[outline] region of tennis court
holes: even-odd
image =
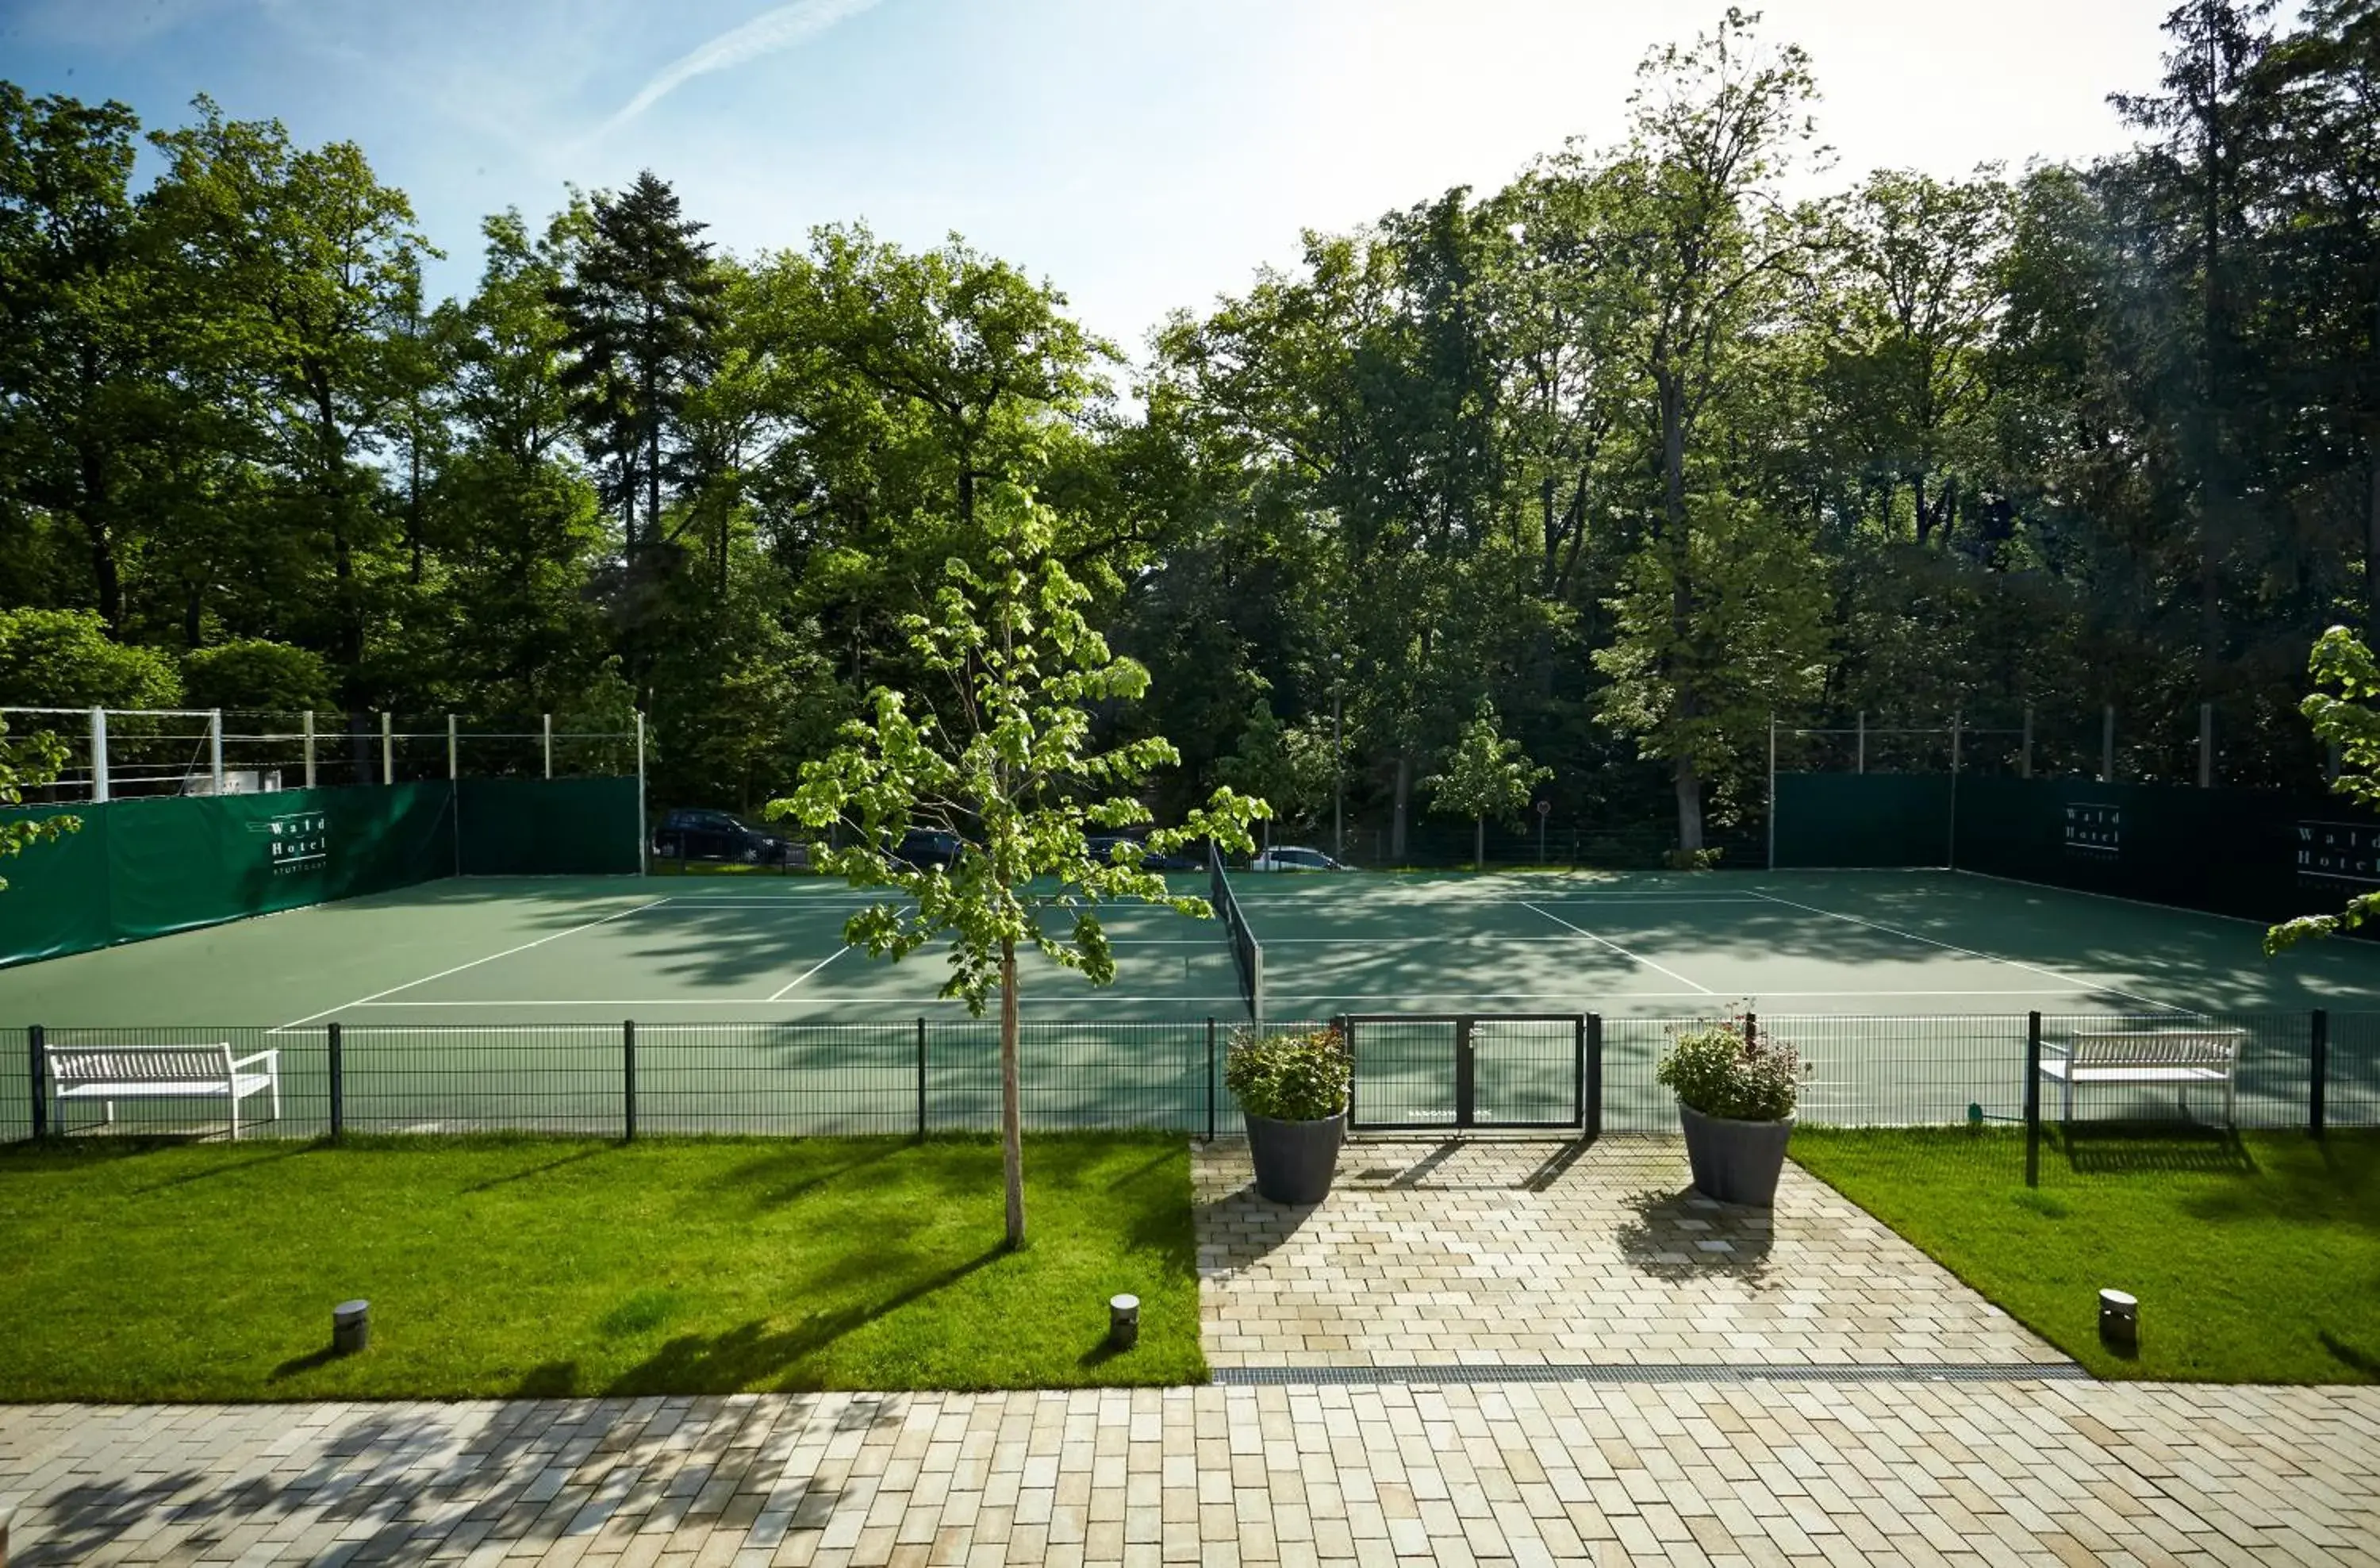
[[[844,947],[841,926],[866,895],[811,878],[452,879],[0,971],[0,1027],[43,1026],[54,1041],[94,1030],[260,1040],[285,1048],[296,1100],[318,1094],[325,1026],[344,1029],[353,1097],[384,1100],[391,1126],[474,1119],[439,1108],[459,1098],[541,1106],[536,1124],[617,1124],[622,1026],[636,1020],[646,1125],[875,1128],[977,1124],[996,1106],[985,1023],[935,995],[947,971],[937,949],[894,965]],[[1660,1111],[1649,1076],[1668,1021],[1751,1007],[1819,1060],[1812,1113],[1949,1121],[1973,1101],[2002,1114],[2021,1097],[2023,1015],[2267,1015],[2279,1019],[2268,1068],[2243,1071],[2243,1086],[2282,1117],[2303,1076],[2287,1062],[2313,1008],[2350,1015],[2380,1005],[2380,947],[2340,941],[2266,962],[2253,924],[1963,874],[1781,872],[1732,875],[1236,875],[1231,882],[1259,944],[1267,1019],[1321,1019],[1346,1013],[1598,1015],[1604,1022],[1606,1124]],[[1106,920],[1120,962],[1115,984],[1099,990],[1036,957],[1024,971],[1024,1014],[1036,1030],[1041,1078],[1027,1082],[1051,1121],[1196,1123],[1213,1092],[1205,1020],[1242,1024],[1250,1014],[1226,930],[1160,908],[1120,906]],[[1541,1084],[1520,1098],[1552,1106],[1569,1095],[1570,1046],[1550,1031],[1511,1073]],[[1428,1100],[1437,1048],[1417,1043],[1411,1064],[1375,1064]]]

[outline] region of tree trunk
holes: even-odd
[[[1019,1062],[1019,1025],[1014,941],[1002,937],[1001,965],[1001,1060],[1002,1142],[1006,1225],[1005,1245],[1010,1251],[1021,1249],[1026,1239],[1021,1148],[1021,1086]]]
[[[1679,820],[1680,848],[1686,853],[1699,852],[1704,848],[1703,820],[1699,777],[1692,758],[1682,754],[1675,760],[1673,776]]]
[[[2380,432],[2375,432],[2372,443],[2367,504],[2366,557],[2367,646],[2380,646]]]
[[[1412,761],[1410,756],[1402,753],[1397,757],[1393,792],[1390,855],[1392,863],[1403,865],[1407,852],[1407,827],[1412,779]]]

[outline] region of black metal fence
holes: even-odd
[[[31,1028],[0,1064],[0,1142],[58,1135],[222,1132],[229,1124],[226,1097],[98,1096],[53,1079],[50,1061],[77,1048],[227,1048],[236,1059],[273,1051],[280,1104],[261,1092],[240,1101],[242,1131],[274,1136],[521,1130],[607,1136],[734,1133],[786,1136],[988,1131],[1000,1124],[997,1023],[913,1019],[847,1023],[433,1026],[319,1023],[291,1027]],[[1853,1126],[2022,1123],[2038,1061],[2078,1029],[2180,1027],[2238,1029],[2237,1124],[2252,1129],[2380,1125],[2380,1013],[2298,1012],[2188,1015],[1759,1016],[1764,1035],[1794,1045],[1810,1067],[1798,1114],[1806,1124]],[[1208,1136],[1239,1122],[1220,1070],[1232,1025],[1198,1019],[1157,1023],[1029,1021],[1022,1026],[1021,1089],[1026,1125],[1040,1129],[1165,1129]],[[1706,1020],[1585,1016],[1544,1051],[1484,1054],[1475,1090],[1496,1119],[1541,1123],[1544,1105],[1576,1103],[1578,1124],[1596,1131],[1672,1131],[1673,1100],[1653,1079],[1658,1060],[1676,1029]],[[1454,1039],[1499,1041],[1497,1018],[1482,1015],[1470,1029],[1395,1030],[1376,1018],[1355,1053],[1359,1099],[1371,1078],[1374,1107],[1432,1108],[1460,1092]],[[2077,1119],[2220,1118],[2220,1086],[2090,1084],[2078,1094]],[[1314,1028],[1323,1021],[1273,1021],[1272,1028]],[[2054,1119],[2059,1096],[2046,1089],[2039,1098]]]

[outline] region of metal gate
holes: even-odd
[[[1548,1015],[1380,1015],[1343,1016],[1336,1021],[1346,1033],[1354,1064],[1349,1125],[1352,1131],[1510,1129],[1586,1130],[1600,1090],[1591,1082],[1599,1056],[1595,1017],[1586,1014]]]

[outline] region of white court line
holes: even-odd
[[[1635,963],[1662,974],[1694,989],[1703,995],[1718,994],[1691,978],[1647,959],[1643,958],[1595,933],[1563,919],[1533,904],[1524,903],[1522,906],[1578,934],[1598,942]]]
[[[1763,893],[1756,895],[1767,902],[1839,920],[1900,938],[2052,978],[2069,985],[2137,1002],[2158,1011],[2178,1013],[2187,1011],[2107,985],[2092,985],[2072,975],[1935,939]]]
[[[846,946],[838,949],[797,977],[767,999],[771,1003],[780,1000],[818,972],[854,949]]]
[[[400,1005],[381,1003],[381,999],[506,956],[514,954],[669,903],[667,897],[617,912],[596,920],[459,965],[284,1024],[266,1033],[280,1033],[345,1010],[368,1004]]]

